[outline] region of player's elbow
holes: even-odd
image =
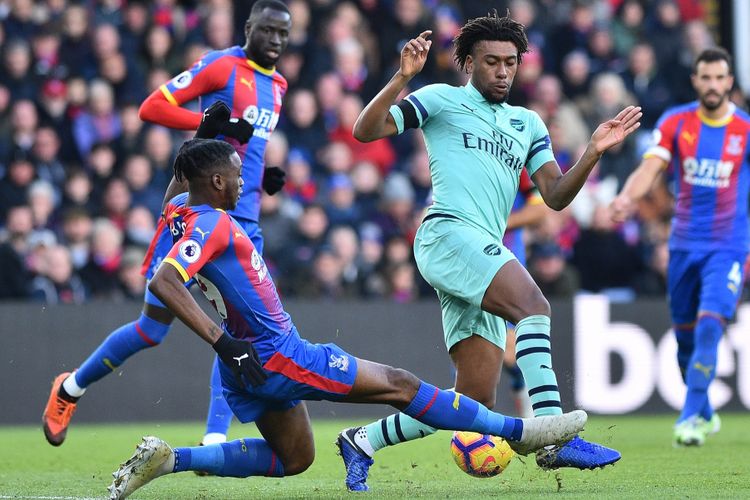
[[[369,126],[360,118],[356,122],[353,128],[352,133],[354,138],[361,142],[366,143],[371,142],[379,138],[377,134],[371,129],[373,128]]]

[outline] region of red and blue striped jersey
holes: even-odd
[[[748,224],[748,197],[750,193],[750,115],[732,105],[729,114],[722,120],[711,120],[700,113],[698,101],[669,109],[660,119],[654,132],[653,144],[643,157],[654,156],[665,160],[674,173],[675,208],[669,245],[671,249],[693,250],[737,249],[746,252],[749,243]]]
[[[540,193],[529,176],[527,171],[523,169],[519,181],[519,188],[510,213],[516,212],[527,205],[543,203]],[[518,228],[506,231],[503,237],[503,245],[507,248],[511,250],[521,264],[526,266],[526,254],[525,243],[523,237],[524,227],[518,227]]]
[[[253,136],[247,144],[241,145],[231,138],[224,138],[233,145],[242,159],[243,192],[237,207],[231,214],[246,219],[258,221],[264,164],[264,155],[268,139],[278,123],[283,97],[287,90],[287,81],[274,69],[265,69],[249,59],[241,47],[234,46],[224,50],[209,52],[190,68],[160,87],[162,94],[172,104],[178,106],[200,97],[200,107],[203,111],[219,99],[230,107],[232,118],[243,118],[255,127]]]
[[[270,356],[276,349],[274,343],[278,337],[288,335],[293,329],[291,318],[283,308],[279,296],[263,259],[245,232],[230,215],[223,211],[206,205],[184,206],[185,197],[180,200],[181,195],[171,200],[164,213],[176,242],[163,261],[177,268],[185,283],[194,277],[201,290],[222,318],[222,328],[235,338],[251,340],[262,359]]]

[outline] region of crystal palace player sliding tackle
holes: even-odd
[[[667,110],[658,122],[652,147],[647,151],[641,164],[631,175],[611,207],[614,220],[623,221],[633,212],[636,202],[646,194],[657,177],[669,165],[673,166],[675,181],[675,206],[669,243],[668,292],[673,326],[678,346],[677,361],[687,387],[685,402],[674,429],[674,444],[685,446],[698,446],[703,444],[707,435],[719,431],[720,422],[708,399],[708,389],[716,374],[717,349],[728,319],[733,317],[744,283],[743,268],[748,252],[748,199],[750,192],[750,116],[728,101],[733,82],[730,56],[723,48],[710,48],[698,55],[693,68],[692,83],[699,101]]]
[[[277,0],[259,0],[254,3],[245,27],[246,44],[208,53],[187,71],[181,73],[154,92],[141,106],[141,119],[172,128],[193,130],[201,126],[199,137],[222,137],[235,146],[243,161],[244,193],[233,215],[253,241],[258,251],[262,253],[263,241],[258,224],[261,188],[271,195],[280,190],[284,182],[284,172],[277,167],[263,168],[264,151],[269,137],[276,125],[287,83],[273,67],[287,44],[291,20],[287,7]],[[58,446],[64,441],[69,423],[78,400],[89,385],[106,376],[137,352],[159,344],[166,336],[174,317],[156,297],[147,291],[140,319],[114,330],[73,374],[63,373],[56,377],[43,417],[45,435],[50,444]],[[211,398],[203,443],[224,441],[232,416],[221,392],[218,367],[215,361],[211,381]],[[149,280],[173,243],[168,227],[161,221],[144,263],[144,273]],[[179,106],[200,97],[202,109],[207,110],[217,103],[228,103],[232,110],[216,108],[211,118],[201,123],[201,114]],[[186,189],[173,180],[168,189],[165,200]]]
[[[549,304],[524,268],[501,242],[518,187],[521,170],[525,167],[546,204],[557,211],[567,206],[583,185],[596,162],[607,149],[619,143],[639,127],[640,108],[630,106],[595,130],[581,159],[563,176],[555,160],[545,125],[535,112],[505,104],[516,72],[528,45],[523,26],[508,17],[499,17],[496,13],[469,21],[455,39],[455,61],[471,78],[463,88],[441,84],[429,85],[409,95],[397,105],[391,105],[413,77],[423,69],[431,44],[428,30],[408,42],[402,50],[399,71],[363,111],[353,129],[358,140],[369,141],[400,133],[409,128],[422,128],[429,157],[435,199],[416,235],[414,250],[420,272],[437,291],[441,303],[445,342],[457,370],[456,391],[493,406],[505,348],[505,319],[516,324],[516,355],[536,417],[563,413],[551,357]],[[367,490],[366,480],[373,453],[383,447],[435,433],[435,429],[401,413],[360,428],[344,430],[338,439],[347,471],[347,486],[353,490]],[[537,454],[537,463],[544,467],[596,468],[619,460],[619,452],[576,438],[565,446]]]
[[[303,399],[390,404],[430,427],[466,430],[505,437],[518,453],[526,454],[548,445],[565,443],[584,427],[587,415],[580,410],[560,415],[523,419],[503,416],[459,393],[441,390],[422,381],[409,372],[353,357],[334,344],[311,344],[300,337],[288,314],[284,311],[265,263],[246,232],[226,211],[234,209],[242,191],[241,161],[231,146],[221,141],[195,139],[184,144],[177,156],[174,167],[176,179],[187,178],[190,193],[179,195],[167,205],[169,223],[178,238],[148,287],[179,318],[217,351],[224,393],[232,410],[241,422],[255,422],[264,439],[245,439],[199,447],[173,449],[156,437],[145,437],[133,456],[116,471],[110,488],[111,498],[121,499],[159,475],[189,470],[204,470],[220,476],[244,477],[256,475],[279,476],[298,474],[308,468],[314,457],[312,430]],[[222,327],[217,326],[200,308],[183,284],[195,278],[222,318]]]

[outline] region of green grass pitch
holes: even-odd
[[[371,492],[366,498],[547,498],[551,496],[563,498],[750,498],[750,432],[750,418],[745,414],[723,415],[723,429],[701,448],[676,449],[671,446],[672,416],[634,417],[591,417],[583,437],[616,447],[624,456],[618,464],[596,471],[563,470],[556,472],[543,472],[534,465],[532,457],[514,460],[503,474],[495,478],[477,479],[467,476],[456,467],[449,454],[450,433],[443,431],[434,436],[379,452],[370,475]],[[130,455],[142,435],[154,434],[177,446],[194,444],[201,434],[202,424],[143,423],[124,425],[73,425],[63,446],[55,449],[45,442],[40,427],[0,427],[0,499],[17,498],[104,498],[113,470]],[[332,443],[341,428],[358,422],[320,420],[314,423],[317,457],[312,467],[302,475],[284,479],[255,477],[246,479],[198,477],[189,472],[160,478],[137,492],[132,498],[149,499],[215,498],[226,499],[255,498],[351,498],[343,486],[344,469]],[[259,435],[254,427],[235,424],[231,431],[231,438]]]

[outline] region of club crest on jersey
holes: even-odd
[[[513,128],[519,132],[523,131],[525,127],[525,125],[523,121],[518,119],[510,119],[510,124]]]
[[[199,244],[193,240],[189,240],[182,243],[179,247],[178,251],[181,258],[186,262],[190,264],[195,263],[200,258],[202,250]]]
[[[343,372],[347,372],[349,365],[349,359],[346,355],[337,356],[334,354],[330,355],[329,367],[333,368],[337,368]]]
[[[176,89],[183,89],[187,87],[191,84],[193,77],[190,71],[185,71],[177,75],[173,80],[173,84]]]
[[[251,255],[251,265],[254,270],[258,273],[259,281],[263,281],[267,274],[267,268],[260,255],[255,248]]]
[[[483,250],[484,253],[491,256],[496,256],[501,254],[502,253],[502,249],[500,245],[494,243],[486,246]]]
[[[730,155],[737,156],[741,155],[743,150],[743,136],[735,134],[728,135],[727,144],[725,148],[726,153]]]

